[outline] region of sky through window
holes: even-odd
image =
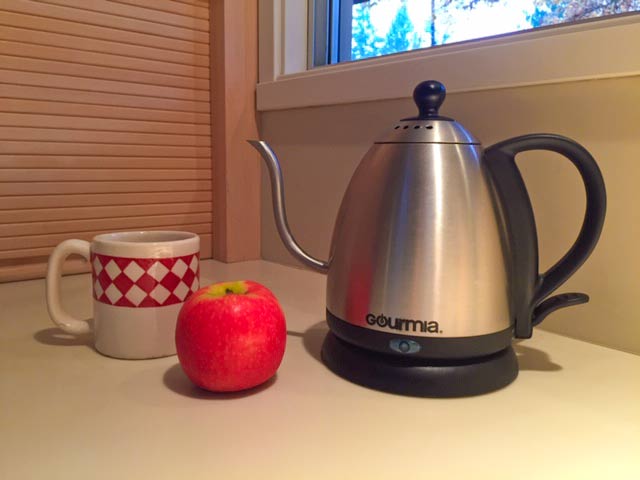
[[[640,0],[424,0],[372,0],[354,3],[352,13],[352,27],[351,60],[365,58],[513,32],[544,26],[630,12],[640,11]]]

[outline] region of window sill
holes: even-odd
[[[281,75],[270,81],[263,81],[257,85],[257,110],[264,111],[407,98],[418,81],[433,78],[443,81],[450,93],[493,89],[604,78],[640,75],[640,56],[635,53],[635,46],[640,45],[640,13],[611,19],[588,22],[557,28],[550,28],[416,51],[355,62],[328,66],[293,74]]]

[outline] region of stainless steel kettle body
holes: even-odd
[[[579,268],[595,246],[602,228],[606,203],[604,183],[595,161],[583,147],[564,137],[546,134],[527,135],[502,142],[484,151],[480,143],[458,123],[437,113],[445,95],[444,85],[432,80],[420,84],[413,93],[420,115],[400,121],[372,145],[352,177],[338,213],[327,262],[312,258],[297,245],[286,223],[282,175],[275,155],[264,142],[251,142],[265,158],[271,176],[276,223],[287,248],[305,264],[327,274],[327,318],[332,332],[344,341],[367,350],[403,357],[438,359],[478,358],[506,350],[513,337],[530,337],[532,327],[554,309],[586,302],[586,295],[574,293],[545,298]],[[562,154],[575,164],[585,183],[587,206],[580,236],[565,256],[545,274],[538,273],[538,247],[533,213],[527,192],[514,160],[519,152],[537,149],[551,150]]]
[[[497,344],[486,348],[496,351],[511,339],[512,318],[509,301],[509,257],[488,176],[481,163],[482,153],[480,146],[475,144],[392,142],[375,144],[365,156],[349,184],[336,221],[331,247],[327,284],[327,308],[331,326],[342,338],[365,347],[383,351],[413,350],[434,357],[484,354],[476,339],[476,351],[465,352],[447,339],[495,335]],[[386,334],[361,336],[350,325]],[[426,121],[409,121],[409,127],[427,128]],[[406,336],[422,338],[407,342]],[[441,340],[433,345],[432,339]]]

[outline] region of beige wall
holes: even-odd
[[[608,192],[607,218],[600,242],[589,260],[559,291],[584,291],[592,297],[589,304],[558,311],[544,321],[544,329],[640,354],[640,250],[637,245],[640,233],[640,77],[633,77],[456,94],[448,96],[442,111],[462,123],[487,145],[515,135],[537,132],[554,132],[574,138],[592,152],[602,169]],[[261,134],[279,155],[283,167],[289,222],[299,243],[312,255],[326,259],[335,215],[350,176],[375,137],[397,119],[413,114],[414,105],[408,99],[282,111],[264,112],[261,117]],[[584,207],[584,192],[577,173],[571,164],[554,154],[528,153],[518,158],[532,198],[540,239],[541,268],[547,268],[565,253],[579,231]],[[262,255],[265,259],[283,263],[296,264],[283,247],[277,235],[271,210],[271,197],[266,175],[263,170],[262,195]]]

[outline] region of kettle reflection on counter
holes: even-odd
[[[278,231],[287,249],[304,264],[327,275],[327,320],[331,330],[323,346],[322,359],[335,372],[353,382],[382,390],[409,395],[447,397],[484,393],[507,385],[518,375],[517,361],[511,345],[512,338],[530,338],[533,327],[556,309],[588,302],[588,296],[574,292],[548,297],[582,265],[597,243],[604,221],[606,201],[604,182],[596,162],[586,149],[568,138],[549,134],[530,134],[506,140],[483,150],[481,143],[460,124],[438,113],[445,96],[445,87],[437,81],[424,81],[416,87],[413,95],[420,114],[398,121],[371,146],[351,178],[336,219],[328,262],[309,256],[295,241],[286,220],[282,174],[276,155],[264,141],[249,141],[265,159],[271,180],[274,212]],[[563,155],[577,167],[586,189],[586,210],[580,234],[565,256],[546,272],[539,274],[537,236],[531,203],[514,158],[520,152],[545,149]]]

